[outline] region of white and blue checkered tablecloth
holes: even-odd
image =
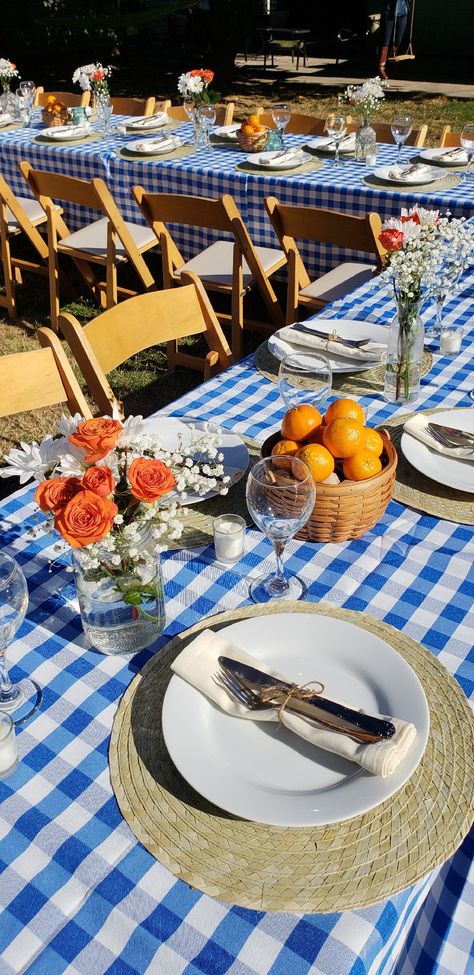
[[[472,217],[474,205],[474,181],[462,178],[458,185],[448,190],[418,193],[408,190],[404,192],[372,188],[361,181],[372,171],[351,158],[344,158],[340,168],[334,168],[331,158],[326,159],[321,169],[299,174],[273,175],[267,172],[252,173],[238,167],[245,158],[241,151],[232,147],[213,145],[208,149],[200,149],[176,160],[128,160],[119,155],[120,148],[137,138],[136,134],[123,136],[117,129],[125,117],[115,116],[113,134],[108,138],[67,146],[38,144],[35,139],[43,126],[37,117],[31,128],[14,130],[0,135],[0,170],[15,192],[25,195],[27,191],[17,163],[24,158],[37,167],[85,179],[100,176],[105,179],[125,219],[143,223],[143,218],[131,195],[131,187],[137,183],[150,192],[168,192],[217,198],[222,193],[232,193],[255,245],[277,246],[277,241],[264,209],[264,196],[275,195],[282,203],[323,207],[359,216],[375,209],[383,219],[398,215],[402,206],[420,205],[451,212],[455,216]],[[365,260],[366,255],[314,242],[301,242],[301,252],[311,275],[324,273],[343,259]],[[188,259],[222,234],[200,228],[170,227],[183,256]],[[92,213],[67,203],[64,207],[67,223],[73,231],[95,217]],[[379,149],[378,166],[392,163],[396,160],[397,147],[381,145]],[[192,142],[192,125],[186,122],[178,128],[184,140]],[[291,135],[286,138],[289,145],[304,145],[304,137]],[[417,150],[405,148],[403,159],[411,158]]]
[[[13,775],[0,783],[0,908],[0,975],[362,975],[467,975],[474,971],[472,842],[468,837],[450,861],[419,884],[385,902],[363,910],[329,915],[270,914],[230,906],[201,893],[176,878],[140,846],[120,815],[109,781],[107,754],[110,733],[119,698],[149,654],[142,652],[131,663],[88,650],[81,628],[67,556],[56,555],[53,538],[41,532],[34,539],[28,530],[37,524],[32,489],[25,488],[9,498],[0,509],[2,544],[17,557],[28,579],[30,602],[26,619],[8,654],[13,680],[32,675],[45,689],[42,710],[17,734],[21,762]],[[474,689],[472,658],[473,608],[473,528],[424,515],[392,501],[379,523],[361,539],[349,543],[317,545],[292,541],[287,548],[288,569],[299,572],[308,584],[308,600],[346,607],[381,619],[419,641],[447,667],[470,698]],[[163,557],[168,625],[154,652],[159,652],[169,638],[205,617],[247,603],[247,581],[273,559],[270,544],[257,530],[247,530],[246,554],[239,563],[225,569],[215,564],[213,547],[168,553]],[[168,412],[219,420],[225,426],[261,440],[279,424],[284,410],[276,386],[257,373],[251,360],[243,361],[181,399]],[[474,274],[466,275],[445,313],[467,329],[461,354],[452,360],[435,354],[433,369],[423,380],[417,408],[469,406],[474,348],[473,309]],[[386,322],[393,310],[376,282],[331,309],[332,315]],[[397,411],[379,396],[361,398],[371,424],[379,424]]]

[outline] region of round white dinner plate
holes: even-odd
[[[355,340],[370,338],[376,342],[387,343],[387,329],[382,326],[357,320],[343,319],[330,319],[318,318],[313,321],[307,319],[304,324],[310,327],[312,323],[318,331],[327,331],[328,335],[335,329],[340,337]],[[329,354],[322,348],[320,352],[329,360],[333,373],[360,372],[379,365],[377,361],[364,362],[359,360]],[[318,350],[287,342],[279,337],[278,331],[268,338],[268,346],[273,355],[281,361],[286,356],[298,352],[312,352],[318,354]]]
[[[399,179],[394,176],[388,174],[396,174],[399,168],[396,163],[388,166],[379,167],[374,170],[374,175],[385,182],[393,184],[396,183],[402,185],[413,185],[429,183],[441,178],[439,170],[432,167],[428,167],[421,173],[412,173],[407,178]],[[408,164],[401,164],[401,170],[406,168]]]
[[[189,424],[193,424],[197,431],[204,430],[207,422],[188,417],[181,418],[164,416],[145,418],[146,432],[157,434],[165,450],[175,450],[178,445],[178,436],[181,435],[181,443],[187,447],[192,441],[193,434]],[[233,484],[238,482],[244,475],[248,467],[249,461],[249,454],[246,446],[238,435],[221,428],[221,441],[219,449],[223,456],[224,475],[229,476]],[[185,504],[196,504],[215,496],[219,492],[209,491],[206,495],[188,494]]]
[[[420,157],[428,161],[436,162],[439,165],[446,166],[446,167],[467,165],[468,159],[466,150],[464,150],[451,159],[449,158],[445,158],[445,154],[450,151],[450,147],[441,148],[437,147],[435,148],[429,148],[425,149],[419,153]]]
[[[306,143],[307,147],[324,153],[335,154],[334,140],[331,137],[320,136]],[[341,144],[339,150],[340,154],[350,154],[355,152],[355,132],[353,138],[350,143]]]
[[[225,138],[230,139],[233,141],[237,141],[236,133],[241,127],[240,123],[233,123],[229,125],[219,126],[213,130],[213,134],[221,138]]]
[[[81,127],[75,126],[53,126],[40,131],[38,134],[42,137],[56,141],[79,141],[92,132],[88,122]]]
[[[173,144],[167,141],[166,145],[160,146],[159,141],[155,139],[149,138],[145,136],[140,139],[127,144],[126,150],[139,155],[159,155],[172,152],[174,148],[179,148],[183,143],[175,137],[169,137],[174,139]]]
[[[314,160],[310,153],[302,151],[300,155],[295,159],[281,162],[276,161],[273,166],[272,159],[276,156],[280,156],[283,150],[269,150],[264,152],[250,154],[246,156],[247,162],[257,166],[264,170],[270,171],[273,169],[284,170],[289,170],[297,168],[305,163],[309,161]]]
[[[401,448],[405,457],[411,465],[421,473],[443,485],[458,490],[474,494],[474,460],[464,460],[453,457],[448,457],[429,447],[408,433],[403,432],[401,440]],[[468,407],[437,412],[432,418],[434,422],[463,430],[474,434],[474,407]]]
[[[429,730],[429,711],[423,688],[411,667],[387,642],[350,622],[312,614],[288,613],[253,618],[233,623],[218,632],[264,665],[273,667],[299,684],[321,679],[327,694],[370,712],[399,717],[416,725],[417,736],[407,755],[392,775],[382,778],[371,774],[350,761],[318,748],[278,724],[241,719],[226,714],[176,674],[172,678],[165,694],[162,717],[164,738],[172,760],[187,782],[209,801],[239,817],[278,826],[304,826],[336,823],[366,812],[398,791],[412,775],[424,754]]]
[[[145,116],[129,118],[125,124],[125,129],[132,131],[152,131],[165,125],[172,120],[171,119],[166,112],[163,112],[155,118],[152,119]]]

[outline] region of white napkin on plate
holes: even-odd
[[[205,695],[227,713],[239,718],[276,722],[278,718],[276,709],[250,711],[238,703],[212,678],[219,669],[218,656],[224,655],[258,668],[276,678],[287,679],[276,671],[267,667],[263,668],[259,662],[243,651],[229,643],[221,636],[211,630],[204,630],[181,652],[172,665],[173,671]],[[394,771],[405,756],[417,736],[414,724],[384,715],[377,716],[389,719],[397,728],[392,738],[375,744],[360,744],[349,737],[318,726],[314,721],[284,711],[281,719],[288,729],[318,747],[341,756],[358,764],[374,774],[386,777]]]
[[[382,353],[386,348],[386,344],[371,342],[360,349],[349,346],[339,342],[330,341],[329,336],[327,340],[308,333],[295,330],[290,325],[278,330],[277,337],[292,345],[319,351],[324,351],[341,357],[354,359],[355,361],[380,362]],[[333,326],[337,332],[337,320]]]
[[[137,130],[153,128],[166,124],[170,120],[166,112],[160,112],[153,115],[132,119],[126,122],[126,129],[139,129]]]
[[[408,182],[412,182],[414,177],[418,178],[424,176],[428,177],[431,173],[430,167],[421,163],[417,163],[406,167],[398,166],[393,169],[389,170],[388,174],[389,178],[397,181]]]
[[[423,443],[431,449],[435,450],[444,456],[466,460],[470,461],[474,463],[474,452],[473,448],[457,447],[445,447],[432,437],[427,428],[428,423],[432,422],[436,423],[436,415],[426,417],[421,414],[417,414],[404,424],[404,431]]]
[[[335,152],[335,143],[333,137],[321,137],[309,143],[310,148],[321,149],[328,149]],[[341,139],[339,147],[340,151],[350,152],[355,150],[355,133],[349,133]]]
[[[183,145],[183,141],[178,137],[171,137],[145,141],[141,143],[136,143],[134,147],[136,151],[153,154],[152,153],[170,152]]]
[[[305,160],[305,156],[304,151],[298,148],[294,148],[281,152],[275,152],[271,158],[259,158],[260,165],[270,167],[278,166],[290,162],[294,162],[295,166],[304,162]]]
[[[12,123],[14,121],[13,120],[12,116],[8,113],[4,113],[0,115],[0,127],[3,127],[8,125]]]
[[[466,164],[468,161],[467,153],[465,149],[461,147],[455,147],[450,150],[439,150],[432,157],[438,161],[448,160],[449,161],[458,161]]]
[[[49,139],[57,140],[59,141],[64,140],[65,136],[85,136],[89,134],[91,129],[89,123],[84,123],[80,125],[72,125],[52,127],[46,130],[44,130],[39,134],[45,136]]]

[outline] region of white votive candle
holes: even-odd
[[[218,561],[226,563],[233,563],[239,560],[244,553],[244,534],[246,525],[244,519],[238,515],[230,514],[223,514],[215,518],[214,523],[214,544],[216,557]]]
[[[462,340],[462,329],[448,329],[446,330],[442,330],[440,340],[440,349],[441,353],[448,356],[452,356],[457,354],[460,352]]]
[[[10,715],[0,710],[0,779],[5,778],[14,771],[18,763],[18,754],[13,721]]]

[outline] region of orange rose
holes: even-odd
[[[168,466],[159,460],[142,458],[134,459],[130,467],[128,475],[132,495],[139,500],[149,503],[170,492],[176,485],[174,477]]]
[[[214,77],[214,72],[208,69],[205,69],[201,71],[201,76],[206,86],[210,84],[212,81]]]
[[[96,418],[79,423],[76,432],[68,437],[69,441],[87,452],[86,461],[92,464],[106,456],[107,453],[115,448],[119,436],[122,430],[122,425],[119,421],[103,418]]]
[[[36,490],[35,495],[35,499],[41,511],[48,512],[58,513],[82,488],[80,480],[75,477],[59,477],[52,479],[43,481]]]
[[[108,498],[103,498],[89,490],[82,490],[71,499],[62,510],[57,513],[55,519],[55,527],[60,533],[64,540],[74,548],[82,548],[102,540],[111,530],[115,517],[118,513],[118,506]]]
[[[94,466],[87,469],[82,479],[82,485],[89,490],[101,497],[105,497],[112,494],[116,483],[111,470],[107,467],[96,467]]]
[[[105,76],[105,71],[103,70],[96,70],[92,75],[92,80],[96,82],[104,80]]]

